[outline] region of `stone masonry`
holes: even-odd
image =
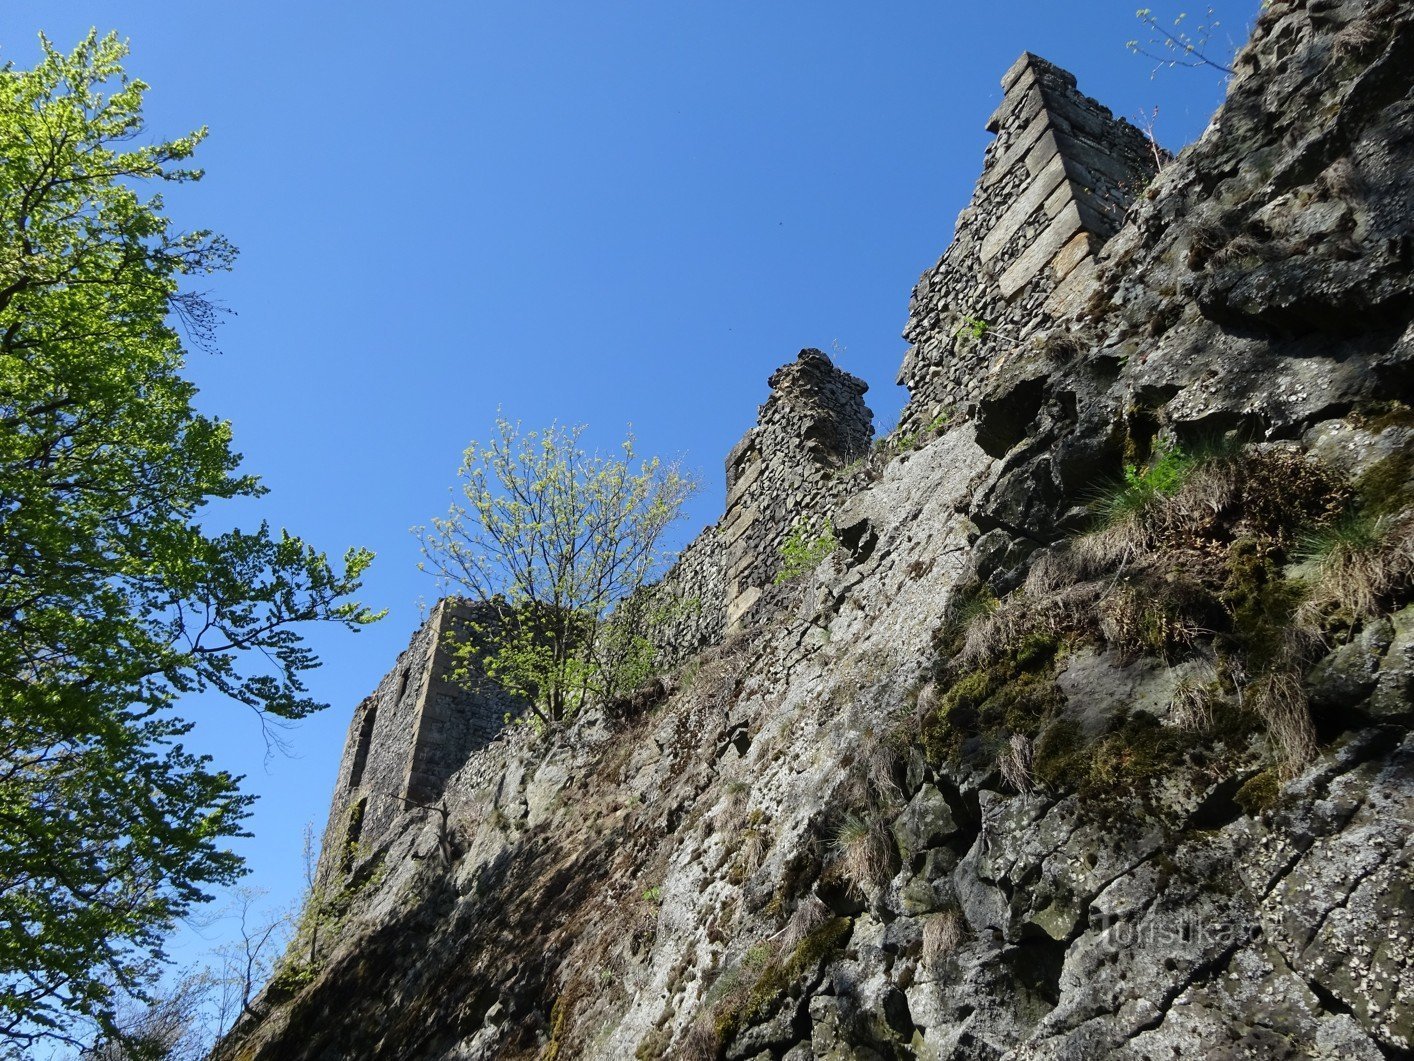
[[[320,858],[319,880],[328,880],[330,873],[350,868],[355,860],[352,845],[375,846],[410,806],[431,806],[441,798],[443,784],[475,750],[489,743],[504,727],[506,714],[519,711],[513,699],[483,680],[472,689],[450,680],[453,661],[448,649],[451,639],[469,623],[490,621],[489,607],[450,597],[440,602],[372,693],[356,708],[345,745]]]
[[[806,349],[770,377],[771,394],[758,411],[758,422],[737,444],[726,459],[727,495],[725,516],[703,532],[685,549],[656,592],[669,594],[671,602],[653,637],[662,662],[674,663],[713,643],[740,626],[752,606],[781,569],[783,544],[798,524],[808,533],[824,533],[827,517],[853,483],[842,471],[867,453],[873,438],[872,414],[862,401],[868,384],[837,367],[820,350]]]
[[[867,454],[873,437],[872,414],[862,400],[868,384],[836,367],[820,350],[806,349],[770,377],[771,395],[759,409],[757,425],[748,431],[728,455],[726,512],[719,526],[725,570],[727,630],[735,628],[781,569],[783,544],[798,525],[809,533],[821,533],[847,482],[839,472]]]
[[[914,289],[905,337],[912,345],[898,378],[912,393],[899,430],[918,430],[946,410],[964,413],[1016,345],[1046,325],[1071,293],[1084,287],[1095,267],[1092,257],[1121,224],[1130,202],[1155,169],[1153,146],[1140,131],[1077,91],[1074,76],[1027,52],[1003,76],[1005,98],[986,126],[995,134],[971,203],[960,215],[954,242]],[[847,468],[868,454],[873,437],[872,414],[863,401],[868,384],[835,366],[820,350],[806,349],[769,378],[770,391],[756,422],[726,458],[727,507],[720,521],[697,536],[654,591],[662,608],[652,635],[662,665],[673,665],[751,623],[752,608],[781,570],[783,546],[793,531],[824,534],[830,514],[860,485]],[[320,874],[345,863],[351,841],[369,845],[385,835],[407,806],[435,804],[445,779],[500,731],[516,705],[484,681],[474,694],[448,681],[450,662],[443,640],[456,625],[473,617],[474,605],[450,599],[442,602],[352,720],[325,842]],[[975,342],[957,333],[967,318],[987,321],[990,334]]]
[[[728,493],[726,515],[693,540],[655,591],[664,614],[653,633],[661,664],[671,665],[724,638],[780,571],[782,544],[799,523],[818,533],[851,481],[838,471],[867,453],[872,437],[872,415],[864,404],[865,382],[839,369],[819,350],[805,350],[769,378],[772,393],[760,408],[758,422],[734,448],[726,463]],[[371,696],[359,704],[350,727],[321,853],[320,878],[353,868],[352,845],[376,846],[407,809],[434,806],[441,797],[444,781],[502,730],[506,716],[520,710],[514,700],[483,677],[472,690],[450,680],[449,637],[466,636],[468,623],[489,623],[491,607],[451,598],[441,601]]]
[[[671,665],[686,659],[702,648],[720,641],[726,629],[724,561],[718,525],[706,527],[680,554],[674,566],[652,591],[658,613],[654,617],[652,638],[659,662]]]
[[[1157,169],[1154,145],[1140,130],[1076,90],[1075,76],[1028,52],[1023,54],[1001,79],[1005,97],[986,126],[996,137],[986,151],[983,171],[970,202],[958,217],[955,238],[937,265],[922,277],[913,292],[905,338],[911,345],[897,378],[911,393],[899,429],[918,430],[942,415],[965,416],[989,379],[1022,344],[1050,325],[1075,292],[1083,290],[1095,270],[1094,255],[1121,224],[1132,201]],[[987,333],[979,339],[966,331],[968,322],[986,322]]]

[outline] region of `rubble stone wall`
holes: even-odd
[[[385,837],[411,805],[431,806],[441,797],[443,784],[474,751],[490,742],[504,727],[506,714],[519,710],[512,698],[483,682],[474,690],[451,680],[453,660],[448,646],[460,627],[482,616],[482,607],[454,598],[441,600],[373,692],[357,708],[349,728],[322,847],[319,875],[325,881],[330,873],[352,865],[351,844],[370,849]]]
[[[726,512],[719,526],[725,573],[727,631],[735,629],[768,584],[774,580],[782,566],[782,546],[797,527],[807,534],[824,533],[829,515],[849,482],[842,472],[867,454],[873,438],[872,414],[862,400],[868,384],[835,366],[823,352],[808,348],[770,377],[771,395],[759,409],[758,422],[733,449],[726,462],[727,488]]]
[[[1157,170],[1155,146],[1139,129],[1077,91],[1075,76],[1030,53],[1024,53],[1003,77],[1004,99],[986,126],[996,137],[986,149],[983,171],[970,202],[958,218],[954,240],[936,266],[923,275],[913,292],[904,337],[911,345],[897,379],[910,390],[910,402],[901,419],[900,430],[915,431],[943,416],[964,417],[989,380],[1020,347],[1051,324],[1093,277],[1095,253],[1120,226],[1131,203]],[[976,322],[985,322],[985,335],[976,336]]]
[[[722,640],[725,630],[725,604],[724,559],[718,525],[714,524],[704,529],[680,554],[674,565],[653,591],[654,622],[652,636],[659,663],[670,666],[682,661],[701,649]]]

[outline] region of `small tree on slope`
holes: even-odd
[[[493,619],[475,625],[458,647],[463,678],[479,672],[522,699],[538,722],[551,726],[569,718],[588,701],[614,695],[643,675],[651,652],[646,639],[650,607],[639,592],[661,573],[669,557],[661,545],[665,530],[678,517],[695,484],[675,467],[637,457],[631,434],[622,445],[622,457],[588,454],[580,444],[584,425],[521,433],[519,425],[498,417],[496,432],[489,443],[468,446],[459,471],[460,491],[446,517],[416,530],[429,568],[447,582],[495,608]]]

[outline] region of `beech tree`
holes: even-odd
[[[446,517],[432,520],[432,528],[415,528],[429,569],[473,599],[492,605],[492,619],[475,625],[458,647],[463,678],[482,673],[525,702],[533,717],[544,726],[563,722],[588,701],[614,695],[647,674],[653,653],[647,637],[655,606],[639,592],[665,568],[669,555],[662,547],[662,537],[696,487],[676,466],[638,457],[631,433],[615,458],[586,452],[580,444],[585,425],[521,432],[520,425],[499,417],[492,441],[468,446],[459,470],[460,486]]]
[[[201,344],[211,338],[213,306],[183,282],[230,266],[234,250],[217,235],[177,230],[146,186],[199,179],[185,164],[205,132],[145,145],[141,104],[145,85],[122,72],[126,47],[116,36],[91,34],[68,55],[41,37],[43,57],[34,70],[0,70],[0,975],[0,1055],[24,1053],[43,1039],[74,1042],[77,1026],[113,1030],[115,999],[141,994],[160,963],[162,937],[185,910],[243,871],[224,841],[239,834],[250,801],[232,776],[179,742],[190,726],[171,709],[178,696],[213,689],[265,716],[294,720],[322,706],[309,697],[300,676],[318,663],[294,627],[310,620],[356,628],[378,617],[351,599],[372,554],[350,549],[339,566],[295,535],[269,528],[217,530],[209,502],[261,495],[258,479],[240,471],[229,424],[195,412],[180,331]]]

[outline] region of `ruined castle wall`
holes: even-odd
[[[482,683],[473,690],[450,680],[453,662],[449,649],[450,640],[469,620],[484,619],[481,606],[453,598],[440,602],[372,693],[357,707],[349,728],[322,847],[319,874],[321,882],[351,865],[350,845],[375,846],[415,804],[431,805],[440,798],[443,784],[474,750],[485,745],[503,729],[505,715],[518,707],[507,695]]]
[[[986,127],[997,136],[986,150],[983,172],[970,202],[958,218],[954,240],[936,266],[923,275],[913,293],[904,337],[911,345],[897,379],[912,395],[900,423],[902,430],[918,430],[943,413],[961,417],[984,391],[988,379],[1022,344],[1047,327],[1085,286],[1095,269],[1094,254],[1120,226],[1131,202],[1157,169],[1154,146],[1137,128],[1077,91],[1074,75],[1026,52],[1002,79],[1005,97]],[[978,339],[964,330],[968,320],[987,322],[987,334]]]
[[[736,628],[760,595],[781,570],[783,544],[798,525],[810,533],[819,533],[850,482],[840,472],[867,454],[873,437],[872,414],[863,401],[868,384],[835,366],[820,350],[806,349],[770,377],[771,395],[759,409],[758,420],[727,457],[727,511],[718,526],[724,568],[726,629]]]
[[[726,629],[724,556],[718,526],[714,524],[706,528],[680,553],[676,562],[654,590],[656,614],[652,635],[660,664],[671,666],[682,661],[701,649],[721,640]]]
[[[982,395],[993,373],[1083,290],[1095,268],[1094,255],[1119,226],[1131,201],[1155,170],[1154,149],[1140,131],[1077,91],[1074,76],[1027,52],[1003,77],[1004,100],[987,125],[994,134],[972,201],[959,217],[954,242],[914,289],[905,337],[912,345],[898,377],[912,393],[899,430],[916,432],[944,412],[959,417]],[[653,592],[657,620],[652,634],[662,665],[674,665],[752,621],[752,608],[781,570],[783,545],[798,526],[809,535],[823,534],[829,514],[861,484],[848,466],[867,455],[873,436],[872,415],[863,400],[868,386],[816,350],[805,350],[769,378],[771,392],[753,426],[726,459],[727,502],[722,519],[695,538]],[[443,602],[357,713],[351,725],[325,843],[325,860],[347,850],[350,841],[377,842],[411,803],[432,804],[440,797],[443,783],[473,751],[495,738],[517,705],[483,682],[476,693],[451,682],[446,640],[475,613],[473,606],[455,600]],[[988,333],[979,340],[958,332],[968,319],[987,321]]]
[[[867,454],[873,437],[872,414],[862,401],[868,385],[836,367],[820,350],[806,349],[770,377],[771,394],[759,410],[758,421],[726,459],[727,500],[724,517],[697,536],[656,589],[662,616],[653,636],[661,662],[670,665],[719,640],[736,627],[781,569],[783,544],[798,524],[811,533],[823,532],[830,512],[857,482],[841,472]]]

